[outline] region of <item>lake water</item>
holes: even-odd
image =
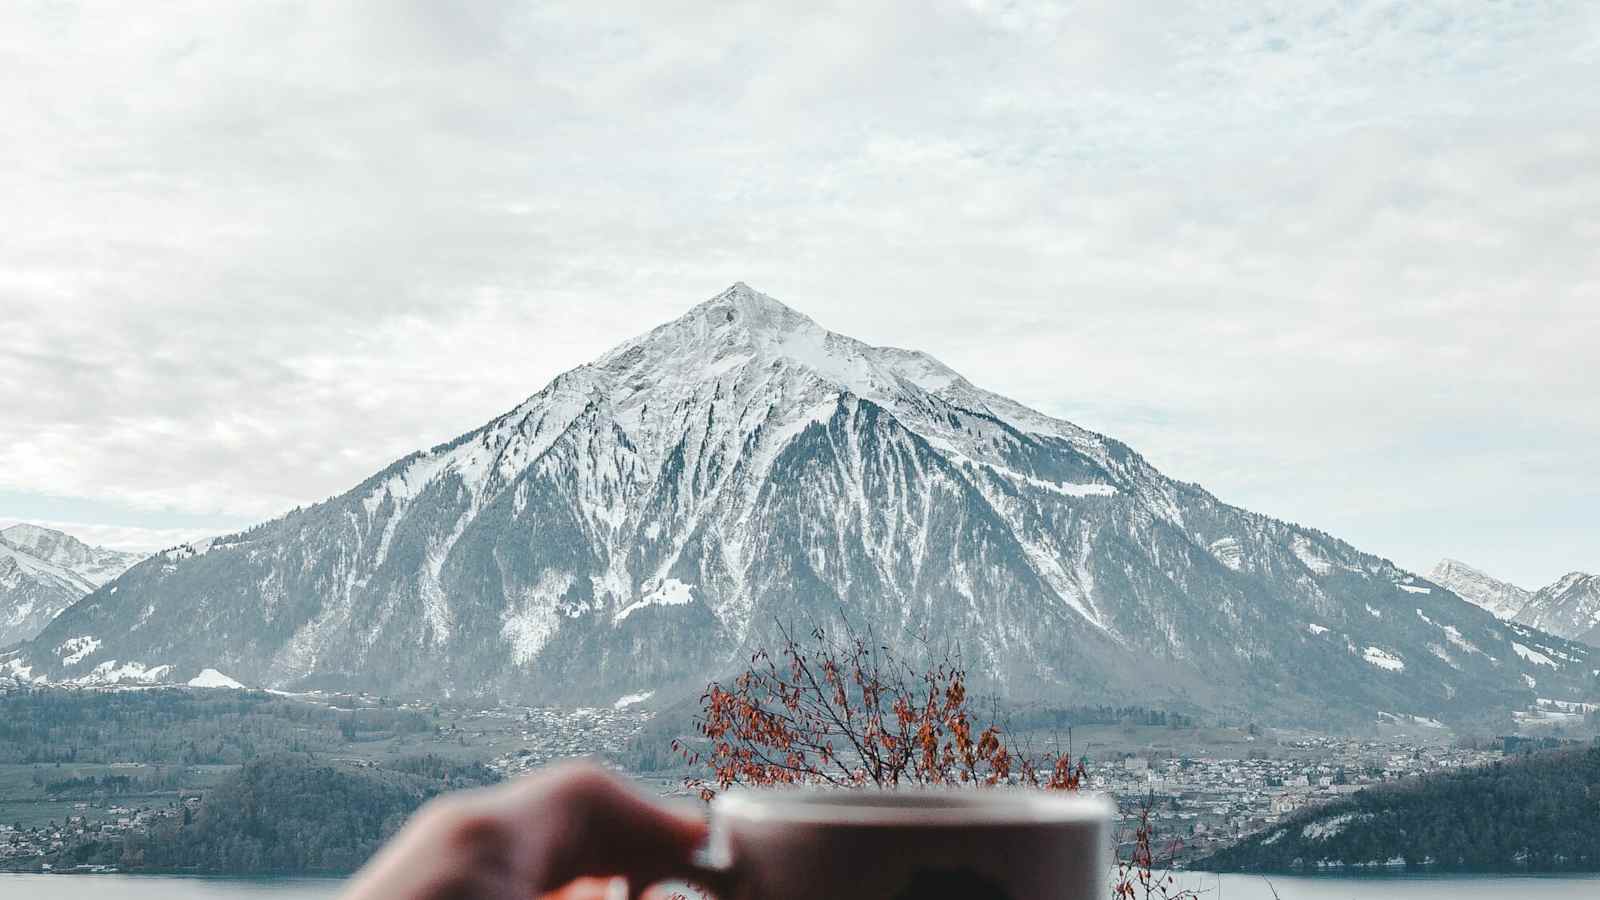
[[[1181,873],[1181,885],[1203,890],[1205,900],[1272,900],[1274,887],[1282,900],[1462,900],[1514,898],[1521,900],[1589,900],[1600,897],[1600,876],[1489,876],[1457,875],[1272,877],[1271,888],[1260,876]],[[330,900],[337,895],[341,882],[333,880],[301,879],[225,879],[106,875],[0,875],[0,897],[4,900],[77,900],[87,897],[97,900],[224,900],[228,898],[253,898],[257,900]]]
[[[330,900],[337,895],[342,882],[329,879],[231,879],[188,877],[112,875],[36,875],[0,874],[0,900],[182,900],[225,900],[229,898],[249,898],[253,900]]]
[[[1205,900],[1273,900],[1274,894],[1283,900],[1381,900],[1386,897],[1404,900],[1481,900],[1513,898],[1521,900],[1592,900],[1600,896],[1600,875],[1562,876],[1402,875],[1271,877],[1269,882],[1260,876],[1178,873],[1180,885],[1201,890]]]

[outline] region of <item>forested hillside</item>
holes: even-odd
[[[0,696],[0,870],[39,871],[101,866],[138,871],[165,869],[219,873],[261,871],[314,873],[342,870],[359,858],[426,796],[581,755],[616,755],[647,718],[642,710],[481,707],[448,703],[404,704],[382,697],[320,693],[290,696],[257,691],[180,689],[56,689],[35,687]]]
[[[364,705],[360,709],[352,698],[329,696],[312,703],[254,691],[198,691],[177,689],[113,692],[65,691],[36,689],[0,694],[0,763],[109,763],[130,762],[196,765],[233,765],[278,752],[302,752],[436,732],[440,717],[423,710]]]
[[[344,764],[285,754],[252,762],[207,793],[197,808],[181,807],[145,831],[88,839],[70,847],[51,862],[58,868],[85,865],[114,865],[126,871],[184,871],[220,874],[286,873],[335,875],[353,871],[427,799],[444,791],[493,783],[497,776],[484,766],[455,764],[437,757],[417,757],[384,766]]]
[[[1497,871],[1525,870],[1600,869],[1600,746],[1530,755],[1456,773],[1429,777],[1405,784],[1367,789],[1345,800],[1307,811],[1196,864],[1196,868],[1223,871],[1278,871],[1335,866],[1396,866]]]

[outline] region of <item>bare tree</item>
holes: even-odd
[[[781,627],[782,644],[776,655],[763,649],[751,655],[749,668],[726,683],[708,684],[694,725],[703,742],[673,741],[675,752],[708,775],[687,777],[685,784],[707,800],[731,786],[824,785],[839,788],[951,785],[990,788],[1002,785],[1049,790],[1078,790],[1087,778],[1084,762],[1058,750],[1037,757],[1013,742],[992,719],[983,723],[973,710],[966,670],[953,649],[937,655],[928,664],[914,667],[886,644],[847,629],[840,638],[814,627],[804,645]],[[1146,804],[1136,824],[1130,857],[1117,859],[1111,894],[1117,900],[1195,898],[1193,891],[1179,889],[1170,873],[1156,871],[1155,832]]]

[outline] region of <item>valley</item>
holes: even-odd
[[[684,709],[533,707],[414,703],[375,696],[316,692],[291,695],[252,691],[178,689],[39,689],[0,695],[0,868],[18,871],[61,871],[83,866],[154,872],[106,849],[168,833],[198,816],[209,796],[234,792],[232,782],[246,767],[267,764],[287,779],[327,768],[354,780],[356,796],[424,768],[466,772],[480,766],[484,779],[511,777],[564,758],[596,756],[658,794],[690,801],[682,779],[693,773],[665,744],[690,730]],[[1199,858],[1300,812],[1338,801],[1366,788],[1490,764],[1511,754],[1593,738],[1592,722],[1531,738],[1467,737],[1421,723],[1384,721],[1345,735],[1244,725],[1209,724],[1153,712],[1091,708],[1015,715],[1019,745],[1069,747],[1086,760],[1088,788],[1116,796],[1126,824],[1147,805],[1161,845],[1173,850],[1176,864]],[[198,872],[249,873],[217,863]]]

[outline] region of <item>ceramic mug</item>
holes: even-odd
[[[1114,807],[1108,799],[1095,795],[1007,789],[967,790],[865,791],[733,790],[713,801],[710,838],[704,857],[707,885],[719,900],[1025,900],[1100,900],[1109,893],[1110,830]]]

